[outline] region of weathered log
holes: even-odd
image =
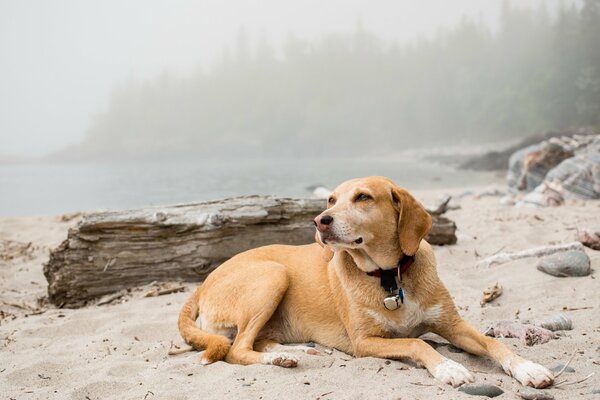
[[[258,196],[249,196],[209,202],[123,211],[112,211],[87,214],[77,226],[69,230],[67,239],[50,253],[50,258],[44,266],[44,273],[48,282],[49,301],[59,306],[78,307],[95,298],[126,288],[144,285],[154,281],[202,281],[216,266],[237,253],[259,246],[275,243],[296,245],[310,243],[314,240],[313,218],[325,209],[326,203],[321,199],[292,199]],[[448,219],[434,216],[434,225],[428,239],[433,244],[452,244],[456,242],[455,224]]]

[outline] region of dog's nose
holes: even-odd
[[[323,232],[329,229],[329,227],[333,221],[333,217],[329,216],[330,215],[326,215],[324,216],[318,216],[314,219],[314,223],[318,230],[322,232]]]
[[[330,215],[326,215],[322,217],[320,222],[324,225],[330,225],[333,221],[333,217],[329,216]]]

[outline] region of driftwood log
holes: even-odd
[[[50,253],[50,258],[44,266],[44,273],[48,282],[48,294],[51,302],[62,307],[80,307],[95,298],[123,289],[144,285],[154,281],[201,281],[218,265],[235,254],[251,248],[273,243],[288,244],[304,244],[314,242],[314,231],[313,218],[325,209],[326,201],[321,199],[292,199],[258,196],[249,196],[210,202],[133,210],[103,212],[87,214],[77,226],[69,230],[67,239]],[[452,244],[456,242],[454,221],[434,215],[434,226],[428,238],[431,244]]]

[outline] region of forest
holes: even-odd
[[[322,157],[362,154],[393,154],[402,149],[438,145],[499,142],[543,132],[585,128],[600,128],[600,0],[586,0],[577,6],[561,4],[557,9],[525,9],[506,1],[501,5],[499,25],[493,29],[477,18],[465,18],[454,28],[438,30],[436,34],[404,44],[384,42],[358,21],[354,32],[347,34],[328,34],[310,42],[290,35],[281,49],[276,49],[263,39],[250,46],[248,36],[242,29],[234,46],[211,69],[200,69],[186,77],[166,74],[150,81],[125,83],[115,90],[106,111],[96,116],[83,143],[62,153],[89,158],[110,156],[116,158],[176,156],[181,157],[307,156]]]

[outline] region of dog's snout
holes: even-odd
[[[322,232],[326,231],[332,223],[334,218],[328,215],[321,216],[322,215],[318,216],[314,219],[314,223],[318,230]]]

